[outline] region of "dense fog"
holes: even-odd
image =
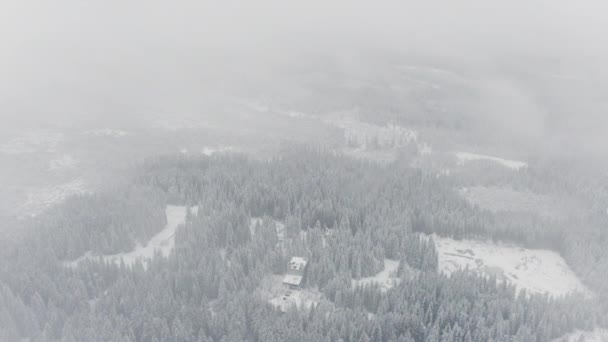
[[[607,2],[598,0],[328,1],[166,1],[0,0],[0,337],[0,341],[196,341],[485,342],[489,341],[552,342],[608,341],[608,70]]]

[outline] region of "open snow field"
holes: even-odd
[[[380,288],[383,292],[388,290],[398,284],[400,280],[397,275],[397,271],[399,267],[399,261],[384,259],[384,269],[380,272],[374,276],[362,278],[358,280],[352,280],[352,287],[360,286],[364,286],[376,283],[380,286]]]
[[[553,342],[578,342],[582,341],[587,342],[608,342],[608,330],[604,329],[596,329],[592,331],[582,331],[578,330],[574,332],[560,338],[553,340]]]
[[[108,255],[102,255],[98,256],[94,255],[89,251],[83,256],[71,262],[66,263],[66,266],[75,266],[80,262],[87,259],[93,259],[102,258],[106,261],[111,262],[118,263],[122,260],[127,266],[131,266],[138,260],[146,261],[152,258],[157,251],[165,257],[169,256],[175,244],[175,233],[177,228],[181,225],[185,223],[187,212],[187,207],[183,206],[175,206],[169,205],[166,209],[167,224],[164,229],[155,235],[144,245],[138,243],[133,251]],[[193,207],[190,211],[194,214],[198,212],[198,207]]]
[[[513,246],[475,240],[456,240],[433,235],[439,258],[439,271],[448,275],[458,270],[467,268],[472,271],[485,275],[495,275],[499,281],[507,281],[516,286],[519,290],[524,289],[528,292],[542,294],[546,293],[552,296],[561,296],[575,292],[590,294],[589,290],[581,282],[569,267],[561,256],[553,251],[529,249]]]
[[[503,166],[511,169],[517,171],[525,168],[529,165],[523,161],[510,160],[497,157],[477,154],[465,152],[457,152],[455,153],[458,165],[463,165],[469,162],[476,161],[489,161],[497,163]]]

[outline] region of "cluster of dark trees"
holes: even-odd
[[[270,161],[259,161],[236,155],[193,158],[177,156],[152,159],[139,167],[130,187],[110,194],[81,196],[37,218],[19,240],[0,247],[0,341],[18,341],[26,337],[33,341],[411,341],[549,341],[575,329],[589,329],[606,321],[598,301],[574,295],[562,299],[516,291],[513,287],[463,271],[449,277],[437,273],[438,258],[432,239],[422,238],[417,232],[437,232],[456,237],[475,235],[492,237],[501,232],[498,219],[469,205],[455,193],[450,181],[398,164],[379,166],[308,148],[291,148]],[[174,249],[167,259],[158,254],[145,265],[139,262],[130,267],[92,259],[81,262],[77,267],[66,267],[64,261],[77,258],[87,252],[110,253],[127,250],[137,242],[144,241],[165,226],[164,207],[167,203],[199,207],[198,214],[189,213],[186,224],[177,229]],[[285,313],[273,307],[257,290],[267,276],[282,274],[291,255],[308,256],[309,262],[304,288],[319,290],[323,295],[317,306],[292,308]],[[401,261],[398,284],[387,291],[375,285],[354,286],[352,280],[381,272],[386,258]],[[282,240],[277,235],[277,221],[285,224]],[[265,218],[251,230],[250,223],[254,216]]]

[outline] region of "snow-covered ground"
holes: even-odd
[[[566,213],[561,209],[563,206],[550,196],[537,194],[528,191],[524,192],[508,188],[492,186],[488,187],[480,186],[473,187],[465,188],[459,190],[460,195],[472,204],[484,209],[494,212],[526,212],[535,213],[542,217],[546,217],[551,218],[560,217]]]
[[[578,342],[582,341],[587,342],[608,342],[608,329],[596,329],[592,331],[582,331],[578,330],[565,336],[561,337],[557,339],[553,340],[553,342]]]
[[[59,171],[73,169],[76,165],[77,164],[77,160],[72,157],[73,156],[66,154],[64,154],[60,156],[49,161],[49,170],[52,171]]]
[[[552,296],[560,296],[575,292],[590,294],[589,290],[581,282],[569,267],[561,256],[553,251],[536,249],[527,249],[515,246],[475,240],[456,240],[449,238],[445,238],[434,235],[433,238],[437,248],[439,259],[439,271],[448,275],[454,272],[465,268],[483,275],[495,275],[499,281],[507,281],[515,285],[519,290],[524,289],[530,293],[546,293]]]
[[[384,259],[384,269],[380,272],[374,276],[362,278],[358,280],[352,280],[352,287],[363,286],[375,283],[379,285],[382,291],[386,291],[390,289],[399,283],[399,279],[397,275],[397,271],[399,266],[399,261]]]
[[[279,275],[270,275],[272,276],[267,276],[261,281],[260,285],[256,291],[258,296],[267,301],[277,308],[282,311],[287,311],[290,307],[294,306],[300,309],[305,308],[307,309],[317,304],[322,300],[323,296],[317,289],[290,289],[282,284],[283,276]]]
[[[146,265],[146,261],[152,258],[157,251],[163,256],[167,258],[173,249],[175,244],[175,233],[177,228],[181,225],[185,223],[188,208],[184,206],[175,206],[169,205],[166,209],[167,224],[164,229],[155,235],[143,245],[138,243],[133,251],[108,255],[94,255],[89,251],[83,256],[73,261],[64,264],[71,267],[75,266],[80,262],[87,259],[95,259],[102,258],[104,261],[118,263],[122,261],[128,266],[132,265],[138,260],[144,261],[144,266]],[[191,213],[194,214],[198,213],[198,207],[191,207]]]
[[[525,162],[514,160],[505,159],[497,157],[477,154],[466,152],[456,152],[455,154],[459,165],[463,165],[467,163],[467,162],[484,160],[494,162],[511,169],[517,171],[521,169],[525,168],[529,165]]]
[[[201,153],[207,156],[209,156],[213,155],[217,153],[221,153],[234,152],[238,150],[234,147],[230,146],[220,147],[214,147],[204,146],[201,151]]]
[[[118,129],[104,128],[100,128],[102,129],[96,129],[88,130],[83,132],[84,135],[100,137],[107,137],[118,138],[123,137],[128,135],[128,132]]]
[[[62,142],[64,138],[63,134],[55,132],[44,131],[30,131],[0,145],[0,153],[11,155],[15,155],[28,153],[47,152],[55,152],[58,145]]]
[[[19,216],[36,216],[52,205],[60,203],[69,197],[75,195],[87,193],[88,189],[86,182],[82,179],[76,179],[66,183],[39,188],[36,188],[29,190],[26,196],[26,200],[17,211],[22,214]]]

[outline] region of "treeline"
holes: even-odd
[[[61,207],[52,209],[46,214],[35,219],[30,227],[39,249],[51,248],[54,254],[58,259],[69,260],[77,258],[90,250],[94,254],[110,254],[132,250],[136,242],[144,243],[153,235],[162,229],[166,224],[165,210],[166,196],[161,192],[150,187],[132,187],[114,193],[81,195],[70,198]]]
[[[410,168],[393,165],[385,167],[352,160],[322,151],[298,148],[290,149],[271,161],[258,161],[239,156],[222,156],[207,158],[163,157],[142,164],[132,185],[138,194],[128,207],[143,213],[135,222],[157,222],[155,228],[126,230],[131,241],[151,233],[164,224],[164,218],[155,217],[165,203],[199,206],[198,215],[190,214],[186,224],[176,231],[174,252],[166,259],[157,254],[145,267],[140,262],[130,267],[91,260],[72,268],[62,266],[63,257],[76,256],[81,252],[67,252],[65,241],[82,241],[84,246],[98,233],[106,240],[113,230],[106,219],[87,220],[85,213],[65,228],[63,223],[42,227],[50,233],[30,236],[0,252],[0,340],[17,341],[25,337],[35,341],[375,341],[547,341],[575,329],[590,328],[604,318],[596,304],[588,299],[575,297],[556,299],[516,292],[514,288],[464,272],[448,277],[436,273],[438,260],[433,241],[422,238],[415,232],[436,226],[455,236],[470,234],[491,235],[491,231],[464,219],[468,214],[482,215],[461,200],[446,181]],[[293,309],[284,314],[272,307],[259,289],[262,281],[273,274],[284,274],[287,261],[293,255],[307,256],[310,261],[304,288],[321,292],[324,298],[310,309]],[[381,272],[385,258],[401,261],[398,285],[386,292],[377,286],[353,287],[352,280]],[[99,214],[121,212],[112,200],[90,200]],[[49,215],[79,215],[78,204],[68,203]],[[54,230],[62,234],[74,233],[79,239],[49,237]],[[280,239],[277,233],[277,220],[285,224]],[[253,217],[262,217],[261,224],[249,227]],[[97,221],[105,223],[89,230],[87,226]],[[449,230],[449,218],[458,222]],[[116,222],[129,222],[126,217]]]
[[[462,237],[482,236],[502,241],[513,241],[532,248],[544,248],[556,251],[562,255],[573,270],[596,292],[604,297],[608,292],[608,247],[608,178],[596,168],[577,160],[560,161],[550,160],[536,160],[527,168],[514,172],[491,162],[474,162],[445,178],[452,188],[459,188],[473,186],[490,186],[511,188],[524,193],[528,191],[555,199],[555,202],[565,206],[554,210],[567,210],[566,216],[559,212],[555,217],[546,217],[533,213],[492,213],[473,207],[461,199],[453,201],[453,204],[442,205],[442,210],[428,215],[429,211],[421,209],[416,216],[415,230],[438,233],[449,236]]]

